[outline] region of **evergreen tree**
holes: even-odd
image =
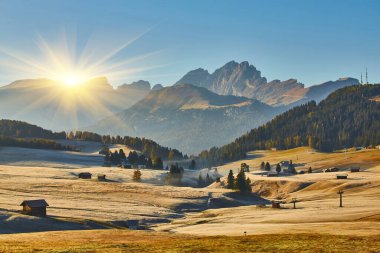
[[[201,173],[199,173],[198,181],[198,185],[199,187],[203,187],[204,185],[204,181],[202,177]]]
[[[260,166],[260,170],[263,170],[261,171],[265,170],[265,163],[266,162],[262,161]]]
[[[265,170],[267,171],[271,171],[271,166],[269,162],[268,161],[265,165]]]
[[[243,170],[245,172],[249,172],[249,165],[248,165],[245,163],[241,163],[241,170]]]
[[[236,178],[236,187],[235,187],[240,193],[244,193],[248,192],[248,189],[247,182],[244,170],[240,170]]]
[[[312,173],[312,168],[310,167],[309,166],[308,173]]]
[[[282,169],[281,170],[281,165],[278,163],[276,166],[276,172],[279,173],[280,173]]]
[[[233,172],[231,169],[230,171],[227,178],[227,188],[230,189],[234,189],[235,179],[233,173]]]
[[[159,169],[163,169],[163,163],[161,158],[160,157],[156,157],[153,162],[153,164],[154,168]]]
[[[247,178],[246,181],[247,192],[250,192],[248,193],[252,192],[252,189],[251,182],[250,178]]]
[[[288,171],[293,174],[297,174],[297,172],[296,172],[294,164],[293,165],[292,161],[291,159],[288,167]]]

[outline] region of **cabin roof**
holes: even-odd
[[[45,207],[49,206],[47,202],[43,199],[38,199],[40,200],[25,200],[19,205],[21,206],[38,207]]]

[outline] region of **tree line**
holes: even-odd
[[[203,163],[213,166],[219,165],[227,162],[239,160],[245,157],[248,151],[268,149],[274,148],[279,149],[289,149],[302,146],[308,146],[323,152],[330,152],[334,150],[342,149],[355,146],[363,146],[376,145],[380,144],[380,103],[373,100],[372,98],[380,95],[380,85],[356,85],[340,89],[331,94],[324,100],[317,104],[313,101],[307,103],[296,107],[276,117],[272,120],[262,126],[252,130],[246,134],[238,138],[232,143],[219,147],[214,147],[209,150],[202,151],[197,158]]]
[[[0,135],[9,137],[18,138],[28,138],[51,139],[66,139],[66,132],[55,132],[41,128],[41,127],[24,122],[20,121],[2,119],[0,122]]]
[[[55,132],[41,128],[41,127],[20,121],[2,119],[0,122],[0,136],[4,136],[1,144],[4,145],[36,147],[40,148],[45,147],[51,149],[70,149],[57,143],[49,142],[49,140],[67,139],[70,140],[82,140],[98,142],[105,144],[120,144],[125,145],[133,149],[141,151],[144,156],[152,158],[159,157],[171,161],[187,159],[188,157],[177,150],[162,146],[152,140],[138,137],[101,135],[91,132],[86,131],[64,132]],[[36,139],[27,141],[29,140],[26,139]]]
[[[186,159],[189,157],[183,155],[179,150],[166,147],[164,147],[153,141],[149,139],[144,138],[124,136],[124,137],[119,136],[101,135],[94,133],[86,131],[77,131],[73,132],[69,132],[67,135],[67,139],[76,140],[84,140],[89,141],[100,142],[104,144],[118,144],[125,145],[133,149],[141,151],[144,156],[152,158],[159,157],[169,161]]]
[[[52,140],[44,139],[32,138],[30,139],[14,138],[6,136],[1,136],[0,134],[0,146],[6,146],[19,147],[28,148],[43,149],[64,150],[72,150],[72,148],[68,146],[62,145]]]

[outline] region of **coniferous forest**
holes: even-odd
[[[81,140],[99,142],[106,144],[122,144],[134,149],[142,152],[147,157],[161,157],[166,160],[180,160],[185,158],[181,152],[175,149],[164,147],[149,139],[125,136],[123,137],[118,136],[102,135],[86,131],[64,132],[55,132],[41,128],[41,127],[20,121],[2,119],[0,122],[0,146],[13,146],[31,148],[72,150],[73,148],[58,143],[52,140],[62,140],[66,139],[73,140]]]
[[[271,121],[260,127],[252,130],[246,134],[238,138],[233,142],[224,146],[211,148],[210,150],[201,152],[198,157],[204,164],[213,165],[218,165],[226,162],[238,160],[244,158],[248,151],[276,148],[277,149],[288,149],[303,146],[308,146],[323,152],[330,152],[336,150],[357,146],[380,145],[380,103],[376,97],[380,96],[380,85],[371,85],[369,84],[352,86],[341,89],[331,94],[324,100],[317,104],[313,101],[307,103],[296,107],[276,117]]]

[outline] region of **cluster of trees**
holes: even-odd
[[[165,180],[167,184],[178,185],[180,185],[182,180],[182,177],[184,173],[184,169],[176,163],[177,164],[172,164],[169,169],[169,171],[166,176]]]
[[[276,117],[271,121],[260,127],[252,130],[246,134],[238,138],[234,142],[218,148],[214,147],[209,150],[203,151],[198,156],[201,162],[212,166],[221,164],[232,161],[239,160],[245,157],[247,152],[253,150],[258,150],[275,148],[280,149],[288,149],[303,146],[307,146],[325,152],[330,152],[334,150],[355,146],[361,146],[378,145],[380,141],[380,103],[373,101],[372,98],[380,95],[380,85],[356,85],[337,90],[317,105],[314,101],[296,107]]]
[[[149,139],[134,137],[125,136],[123,137],[119,136],[101,135],[94,133],[86,131],[77,131],[75,132],[69,132],[67,136],[68,139],[83,140],[91,141],[100,142],[104,144],[120,144],[128,146],[132,149],[141,151],[144,156],[149,157],[153,159],[157,157],[161,157],[165,160],[170,160],[168,161],[187,159],[188,157],[183,155],[180,151],[166,147],[164,147],[153,141]]]
[[[105,152],[105,158],[104,158],[106,162],[109,162],[114,165],[119,165],[124,161],[128,161],[132,165],[143,165],[149,168],[159,169],[163,169],[163,162],[161,158],[159,157],[151,158],[149,157],[147,158],[142,154],[139,155],[136,151],[130,151],[128,157],[125,154],[123,149],[119,149],[119,151],[115,150],[114,152],[107,151],[103,151]]]
[[[0,122],[0,135],[9,137],[18,138],[27,138],[50,139],[66,139],[66,132],[60,132],[58,133],[47,130],[35,125],[30,124],[21,121],[11,120],[2,119]]]
[[[247,179],[243,169],[240,169],[239,173],[237,175],[235,179],[235,177],[232,170],[230,170],[230,171],[227,178],[227,188],[229,189],[233,189],[238,191],[241,193],[248,193],[252,192],[251,181],[248,177]]]
[[[216,178],[216,180],[215,180],[207,173],[205,178],[201,176],[203,175],[200,172],[198,179],[198,187],[204,187],[208,186],[216,181],[219,181],[220,183],[220,178]]]
[[[297,172],[293,163],[291,159],[287,168],[288,173],[297,174]],[[260,169],[263,170],[267,171],[271,171],[271,166],[269,162],[266,162],[266,164],[263,160],[260,166]],[[282,165],[281,167],[280,163],[277,163],[275,169],[277,173],[280,173],[282,170]]]
[[[71,147],[62,145],[52,140],[44,139],[40,139],[34,138],[30,139],[14,138],[0,135],[0,146],[10,146],[28,148],[43,149],[64,150],[72,150]]]

